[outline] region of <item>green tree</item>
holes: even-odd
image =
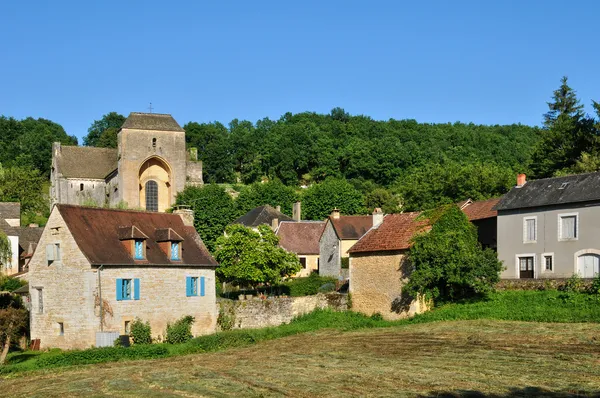
[[[242,287],[256,287],[263,284],[272,285],[281,283],[284,279],[297,273],[301,268],[298,257],[293,253],[288,252],[278,246],[279,239],[271,229],[265,225],[259,226],[257,231],[237,224],[227,226],[224,236],[220,236],[217,240],[215,256],[220,265],[216,270],[220,280]]]
[[[320,220],[326,218],[334,208],[338,208],[342,214],[349,215],[366,213],[363,195],[345,180],[330,178],[323,182],[313,185],[305,190],[302,196],[303,210],[305,218],[311,220]]]
[[[117,112],[111,112],[106,114],[99,120],[94,121],[88,130],[88,134],[83,139],[83,144],[86,146],[98,147],[102,144],[110,144],[112,141],[107,137],[102,138],[103,134],[109,129],[111,128],[119,130],[127,118]]]
[[[413,268],[408,283],[402,288],[402,294],[409,297],[423,296],[438,302],[454,301],[478,295],[485,295],[493,290],[494,286],[499,280],[499,274],[502,269],[502,264],[497,258],[496,253],[489,249],[483,250],[477,239],[476,227],[469,222],[465,214],[455,205],[449,205],[428,214],[431,225],[431,230],[416,236],[410,249],[407,258]]]
[[[294,188],[286,186],[279,181],[271,181],[264,183],[254,183],[242,189],[238,197],[236,198],[235,203],[238,215],[242,215],[254,208],[262,205],[281,206],[281,211],[286,214],[291,216],[293,203],[297,201],[299,196]]]
[[[6,266],[8,265],[11,260],[12,254],[11,243],[7,236],[4,232],[0,231],[0,264]],[[0,274],[3,272],[0,268]],[[2,290],[4,289],[0,289],[0,291]]]
[[[117,148],[118,144],[118,133],[119,129],[114,127],[109,127],[101,133],[100,137],[97,141],[95,146],[99,147],[110,148]]]
[[[209,250],[213,252],[215,248],[215,242],[217,238],[222,235],[226,225],[232,222],[235,218],[234,205],[233,200],[223,187],[213,184],[211,184],[200,187],[188,186],[176,196],[176,205],[189,205],[194,212],[194,221],[195,227],[203,241]]]
[[[397,213],[401,210],[399,198],[395,195],[394,195],[389,191],[383,188],[376,188],[365,196],[365,205],[368,211],[372,213],[375,208],[381,208],[385,214]]]
[[[18,167],[2,168],[0,164],[0,201],[7,202],[20,202],[21,206],[21,211],[25,213],[41,214],[49,212],[49,203],[45,193],[45,188],[47,188],[47,180],[42,176],[38,170],[27,167]]]
[[[0,355],[0,365],[4,364],[12,341],[17,340],[24,332],[29,320],[28,314],[26,310],[22,308],[17,308],[9,307],[4,309],[0,309],[0,345],[2,348]]]
[[[225,126],[218,122],[202,124],[191,122],[183,126],[186,133],[187,146],[197,148],[199,160],[203,160],[203,177],[205,182],[210,183],[218,183],[235,182],[234,173],[235,162],[231,152],[232,152],[229,134]]]

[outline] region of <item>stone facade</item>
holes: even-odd
[[[306,266],[301,269],[294,277],[305,277],[309,276],[312,272],[319,271],[319,255],[298,255],[301,262],[303,261]]]
[[[352,296],[352,310],[369,315],[380,313],[384,319],[393,320],[404,318],[426,311],[428,307],[421,299],[408,303],[403,302],[401,296],[402,287],[408,278],[408,265],[405,259],[405,251],[388,252],[364,253],[351,254],[350,261],[350,278],[349,291]]]
[[[104,331],[125,332],[125,322],[138,317],[150,323],[154,337],[164,336],[166,324],[186,315],[190,315],[196,318],[191,332],[196,335],[214,332],[217,318],[214,268],[175,266],[168,267],[131,265],[127,266],[103,266],[99,274],[98,267],[92,266],[78,245],[56,206],[51,214],[38,246],[30,263],[29,280],[31,303],[31,339],[40,339],[42,348],[55,347],[64,349],[87,348],[95,344],[96,332],[100,331],[100,315],[99,296],[101,292],[106,312]],[[139,300],[118,301],[116,295],[117,278],[140,278]],[[205,277],[205,296],[186,297],[186,276]],[[46,252],[47,245],[59,245],[59,258],[49,264]]]
[[[324,230],[320,240],[320,252],[319,275],[324,276],[329,276],[339,278],[341,271],[340,241],[331,223],[328,222]]]

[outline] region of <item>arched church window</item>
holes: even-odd
[[[156,181],[151,180],[145,183],[145,187],[146,209],[148,211],[158,211],[158,185]]]

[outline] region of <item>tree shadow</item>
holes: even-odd
[[[24,352],[24,353],[12,355],[8,360],[8,364],[15,364],[25,362],[39,355],[39,353],[28,352]]]
[[[433,391],[425,395],[418,395],[422,398],[455,398],[459,397],[464,398],[505,398],[528,397],[540,397],[561,398],[584,397],[600,397],[600,391],[595,392],[575,391],[552,391],[537,387],[525,387],[523,388],[510,388],[509,392],[501,394],[487,393],[471,390],[441,391]]]

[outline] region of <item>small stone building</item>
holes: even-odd
[[[42,347],[56,347],[65,349],[86,348],[95,345],[98,332],[128,333],[132,321],[137,318],[150,322],[153,336],[165,335],[166,325],[188,314],[196,318],[191,331],[195,335],[213,333],[216,325],[215,269],[217,264],[205,247],[193,226],[193,214],[188,210],[176,210],[177,214],[103,209],[59,204],[54,207],[36,250],[30,262],[29,287],[31,302],[31,339],[40,339]]]
[[[312,272],[319,271],[319,253],[320,251],[319,242],[325,226],[325,221],[299,221],[295,222],[285,221],[280,223],[276,233],[279,238],[279,246],[290,252],[297,254],[299,258],[302,268],[294,277],[304,277],[309,276]]]
[[[5,264],[0,264],[0,274],[22,276],[27,270],[27,265],[44,229],[35,224],[23,227],[21,226],[20,209],[20,203],[16,202],[2,202],[0,205],[0,229],[7,237],[10,243],[11,249],[11,259]]]
[[[118,132],[118,145],[117,149],[107,148],[64,146],[57,142],[53,144],[52,156],[50,196],[52,204],[84,204],[115,207],[119,203],[131,208],[163,212],[173,205],[177,193],[183,190],[186,184],[202,185],[202,163],[197,160],[197,150],[186,151],[185,132],[172,116],[167,114],[135,113],[130,114]]]

